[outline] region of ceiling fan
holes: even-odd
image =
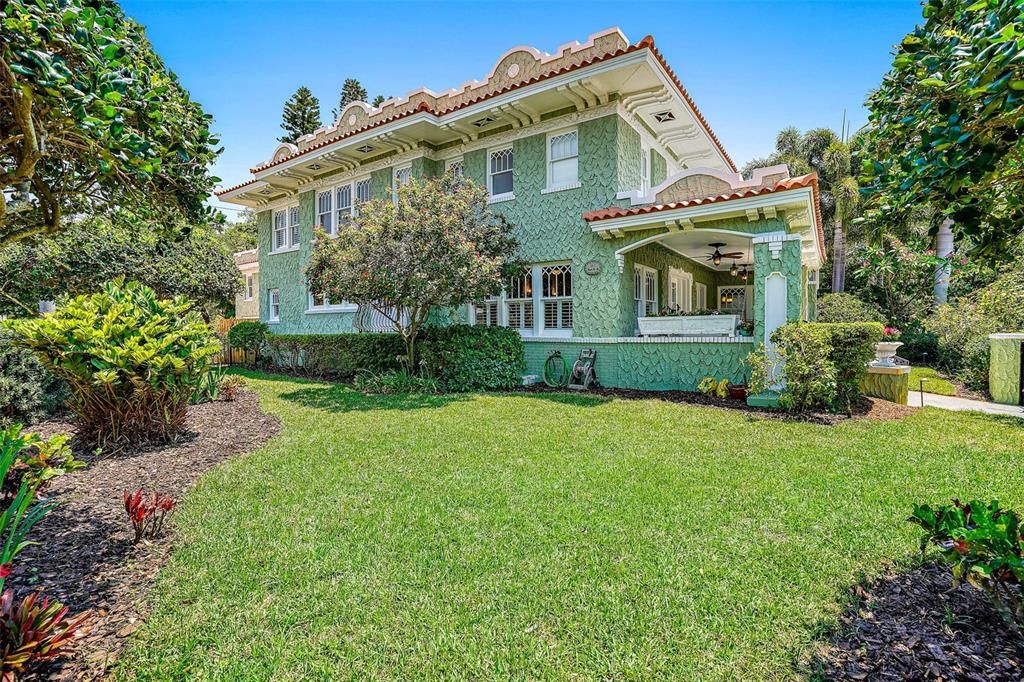
[[[743,252],[733,252],[724,254],[720,252],[719,248],[727,245],[725,243],[718,242],[714,243],[710,243],[709,246],[715,249],[714,252],[708,255],[705,260],[711,261],[716,266],[720,264],[723,258],[731,258],[733,259],[742,257],[746,254]]]

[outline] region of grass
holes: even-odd
[[[181,541],[158,583],[152,613],[120,665],[117,678],[145,680],[454,679],[787,679],[805,676],[809,650],[840,611],[852,583],[914,556],[917,533],[905,520],[914,502],[977,497],[1024,504],[1024,468],[1015,464],[1024,444],[1024,420],[924,409],[901,421],[848,423],[832,427],[770,420],[731,411],[650,401],[607,400],[583,395],[489,395],[366,398],[342,386],[264,375],[249,375],[266,411],[281,417],[284,431],[260,450],[213,470],[188,497],[178,517]]]
[[[927,379],[923,386],[923,392],[947,396],[953,396],[957,395],[957,389],[946,377],[932,368],[912,366],[910,374],[909,381],[910,390],[916,391],[921,390],[921,379]]]

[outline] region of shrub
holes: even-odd
[[[786,386],[780,398],[780,405],[789,410],[798,412],[822,408],[847,410],[862,397],[861,383],[868,363],[874,354],[874,344],[881,340],[883,329],[880,323],[792,323],[784,325],[772,334],[779,360],[783,363],[783,374]],[[746,360],[751,368],[750,391],[756,394],[764,391],[775,382],[778,368],[760,345]]]
[[[36,355],[14,344],[11,333],[0,327],[0,429],[14,422],[32,423],[59,410],[67,395],[65,385],[50,374]]]
[[[231,402],[235,400],[239,392],[246,384],[245,379],[237,375],[227,375],[221,382],[218,389],[221,398],[226,402]]]
[[[717,380],[711,376],[706,376],[700,380],[697,386],[699,392],[705,395],[713,395],[717,387]]]
[[[352,380],[359,372],[380,373],[394,371],[401,367],[405,349],[402,339],[396,334],[356,333],[340,334],[281,335],[269,333],[265,338],[271,360],[275,365],[291,371],[301,371],[316,377],[332,377],[344,380]]]
[[[255,362],[258,362],[259,353],[265,342],[269,326],[261,322],[255,321],[244,321],[236,324],[229,329],[227,336],[228,340],[232,347],[238,348],[247,353],[253,353]]]
[[[975,389],[982,390],[987,389],[990,351],[988,335],[993,333],[1024,331],[1024,273],[1019,267],[1001,275],[989,285],[948,304],[939,306],[933,315],[924,321],[924,328],[937,337],[939,364],[950,370],[967,385]]]
[[[197,381],[194,387],[190,400],[190,404],[199,404],[209,402],[216,400],[220,397],[219,389],[226,376],[226,368],[222,366],[214,366],[206,370]]]
[[[36,501],[36,493],[40,484],[23,475],[18,485],[17,492],[12,496],[6,510],[0,516],[0,591],[2,591],[6,577],[10,574],[11,563],[18,553],[27,545],[26,536],[33,526],[47,513],[52,509],[52,504]],[[21,433],[21,425],[14,425],[5,431],[0,443],[0,481],[6,481],[13,467],[26,449],[33,446],[38,436]]]
[[[77,631],[90,616],[88,611],[67,620],[68,608],[37,593],[27,595],[19,602],[15,602],[13,591],[8,589],[0,595],[0,654],[2,679],[6,682],[15,680],[31,664],[52,659],[61,653]]]
[[[440,392],[437,380],[432,378],[411,375],[403,369],[394,371],[379,373],[367,373],[357,376],[354,383],[355,389],[368,394],[380,394],[385,395],[415,393],[428,394],[435,394]]]
[[[898,355],[915,364],[932,364],[939,361],[938,336],[924,329],[920,322],[913,322],[903,330],[900,339],[904,345],[898,351]]]
[[[820,297],[817,302],[817,321],[824,323],[884,322],[886,322],[880,310],[872,304],[865,302],[850,293],[829,293]]]
[[[919,545],[923,554],[930,543],[939,547],[943,560],[952,566],[954,585],[965,581],[987,593],[998,611],[1010,626],[1017,631],[1024,622],[1024,597],[1017,588],[1024,580],[1024,541],[1020,518],[1015,512],[1001,507],[996,500],[988,504],[975,500],[965,504],[953,499],[952,504],[933,508],[928,505],[916,505],[909,521],[923,528],[925,532]]]
[[[128,444],[171,441],[184,426],[187,404],[198,382],[202,379],[220,348],[215,336],[186,299],[159,300],[151,289],[135,282],[127,283],[119,279],[105,285],[101,293],[70,299],[55,312],[36,319],[9,321],[18,343],[39,354],[50,371],[67,382],[71,395],[68,404],[76,416],[77,433],[87,442],[113,450]]]
[[[479,390],[504,390],[520,386],[525,368],[523,342],[519,333],[512,328],[458,325],[429,328],[420,347],[420,361],[429,376],[436,378],[441,390],[448,392],[461,392]]]
[[[167,517],[176,508],[176,501],[171,497],[156,491],[147,496],[140,488],[133,492],[125,491],[123,495],[124,507],[134,531],[133,544],[137,544],[143,539],[154,539],[162,534],[165,521]]]
[[[75,458],[68,444],[69,438],[65,435],[55,435],[45,440],[37,434],[23,433],[21,424],[13,424],[4,429],[0,429],[0,453],[15,452],[15,459],[2,483],[5,499],[14,496],[24,480],[33,491],[44,485],[50,480],[65,473],[83,468],[85,463]]]

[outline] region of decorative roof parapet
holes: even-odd
[[[414,91],[402,98],[392,98],[376,108],[362,102],[351,102],[340,114],[334,125],[320,129],[299,139],[297,144],[284,143],[278,146],[270,160],[251,169],[252,173],[259,173],[279,164],[359,133],[419,113],[429,113],[438,117],[521,87],[525,86],[605,60],[646,49],[651,52],[730,166],[735,170],[735,165],[683,86],[655,46],[653,37],[649,35],[632,46],[619,28],[615,27],[592,35],[583,43],[574,42],[562,46],[553,54],[544,54],[534,48],[522,46],[511,49],[500,58],[488,76],[481,81],[470,81],[457,88],[438,94],[424,88]]]

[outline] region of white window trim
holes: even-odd
[[[300,246],[299,242],[292,244],[291,239],[292,234],[290,221],[289,223],[291,209],[299,207],[298,202],[294,202],[273,211],[271,215],[271,255],[293,252],[299,250]],[[275,216],[280,213],[284,213],[285,237],[286,246],[275,249],[274,246],[276,242],[275,227]],[[299,226],[301,230],[301,213]]]
[[[321,304],[316,304],[312,292],[307,292],[307,307],[306,314],[320,314],[346,312],[354,312],[359,309],[357,304],[347,303],[341,303],[325,305]]]
[[[458,156],[446,160],[445,165],[445,173],[450,172],[453,167],[457,164],[460,164],[462,167],[462,177],[465,177],[465,165],[464,156]]]
[[[641,166],[640,171],[640,196],[646,196],[651,188],[650,182],[651,152],[650,146],[641,140],[641,145],[640,162]]]
[[[707,286],[702,283],[695,283],[695,291],[694,310],[702,310],[707,309]]]
[[[412,179],[412,163],[396,166],[392,168],[392,188],[393,200],[397,202],[399,184],[398,186],[398,174],[403,171],[408,170],[409,172],[410,182]]]
[[[267,299],[267,320],[268,324],[280,324],[280,310],[281,304],[280,289],[269,289]],[[274,297],[276,293],[277,299],[277,305],[278,311],[276,317],[272,313],[274,306]]]
[[[243,276],[245,277],[244,290],[244,301],[251,301],[254,299],[255,287],[255,278],[254,273],[247,273]]]
[[[514,188],[515,153],[512,143],[498,147],[487,149],[485,153],[486,169],[486,176],[488,199],[488,204],[498,203],[515,199]],[[513,191],[495,195],[492,188],[491,156],[496,153],[501,152],[507,150],[512,152],[513,166]]]
[[[323,229],[323,223],[322,218],[325,213],[320,211],[320,201],[321,195],[327,194],[330,199],[330,207],[328,213],[331,217],[332,227],[330,231],[324,230],[330,238],[336,237],[338,231],[336,203],[336,193],[334,187],[330,188],[324,188],[319,190],[315,193],[314,198],[316,213],[317,226]]]
[[[576,189],[581,187],[582,185],[579,179],[579,132],[577,127],[572,127],[550,132],[546,135],[545,142],[545,152],[546,186],[541,192],[541,194],[546,194]],[[567,134],[568,133],[576,133],[577,149],[576,159],[577,161],[577,176],[576,180],[572,182],[553,185],[552,179],[551,138]]]
[[[645,297],[641,299],[644,303],[645,309],[645,317],[649,316],[646,312],[646,305],[648,302],[646,298],[646,274],[654,274],[654,302],[655,315],[660,309],[660,287],[659,274],[657,269],[638,263],[634,263],[634,289],[635,287],[635,277],[638,272],[641,277],[641,295]],[[635,290],[634,292],[634,306],[637,306],[639,300],[635,298]],[[639,309],[636,309],[637,317],[641,317]]]
[[[340,208],[338,204],[337,195],[338,189],[348,186],[350,189],[350,202],[347,219],[351,220],[355,218],[356,214],[355,210],[358,205],[356,187],[359,183],[371,180],[371,176],[365,174],[357,177],[351,178],[347,181],[323,187],[317,190],[317,198],[321,192],[332,192],[332,211],[334,215],[334,232],[328,234],[333,238],[337,236],[337,233],[340,228],[339,214]],[[402,167],[411,167],[411,164]],[[394,185],[394,174],[392,182]]]
[[[677,280],[681,284],[680,297],[680,307],[683,312],[690,312],[694,309],[693,304],[694,295],[693,294],[693,274],[687,271],[675,268],[669,268],[669,292],[666,292],[666,303],[671,305],[670,297],[671,293],[671,287],[673,280]]]
[[[567,265],[571,267],[571,261],[555,261],[528,265],[530,272],[532,295],[530,299],[533,307],[533,325],[528,328],[515,327],[522,337],[529,338],[537,337],[546,338],[572,338],[574,329],[545,329],[543,317],[543,301],[548,300],[571,300],[575,305],[575,295],[568,297],[557,297],[553,299],[545,299],[542,295],[542,269],[547,266],[556,265]],[[509,325],[508,308],[507,304],[510,300],[514,302],[523,301],[528,299],[509,299],[507,289],[503,288],[500,295],[486,299],[496,301],[498,305],[498,315],[497,326],[513,328]],[[475,304],[470,304],[470,321],[474,326],[477,322],[476,317]],[[575,309],[572,321],[575,326]]]

